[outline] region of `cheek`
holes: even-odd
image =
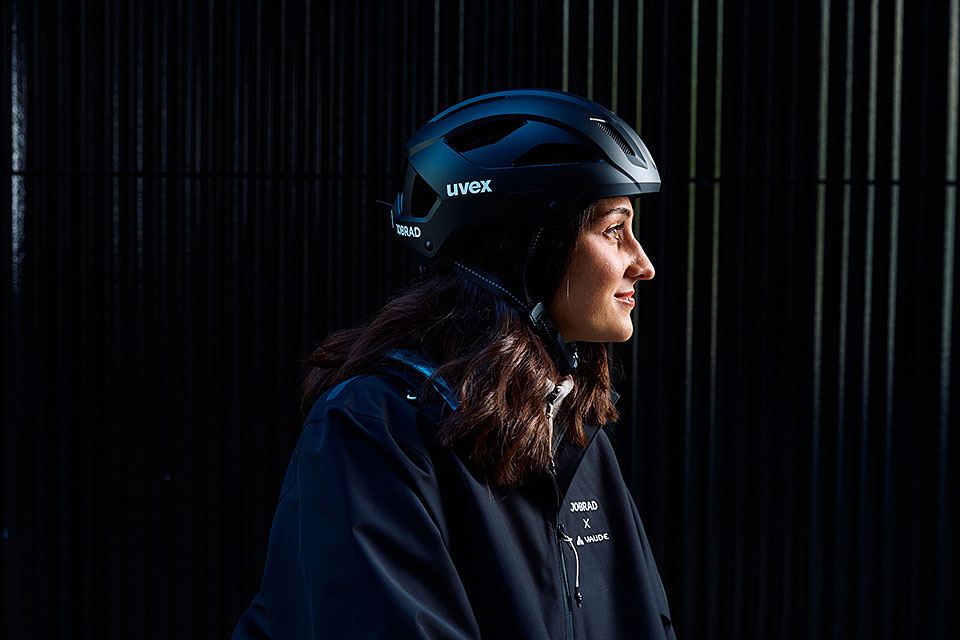
[[[617,264],[610,260],[596,258],[589,261],[584,261],[581,268],[572,274],[574,280],[578,285],[580,292],[590,298],[599,298],[606,294],[612,293],[620,282],[622,272]]]
[[[612,312],[610,303],[614,302],[613,295],[620,280],[618,273],[609,262],[594,262],[589,269],[584,269],[578,272],[571,273],[570,284],[569,306],[579,320],[591,324],[595,324],[596,320]]]

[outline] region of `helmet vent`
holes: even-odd
[[[435,204],[439,200],[439,196],[421,176],[417,172],[412,189],[410,207],[410,216],[417,218],[423,218],[427,217]]]
[[[566,163],[597,162],[603,160],[596,151],[584,145],[564,143],[541,143],[522,155],[513,162],[513,167],[562,164]]]
[[[497,120],[487,121],[451,136],[448,140],[448,144],[457,151],[462,153],[495,144],[509,135],[524,125],[526,121],[515,119],[501,119]]]
[[[626,155],[631,156],[635,156],[634,152],[623,138],[617,131],[606,123],[598,120],[593,120],[604,132],[608,134]]]

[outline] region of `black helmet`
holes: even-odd
[[[406,160],[399,190],[391,210],[391,224],[400,242],[415,251],[424,266],[436,271],[450,265],[458,257],[471,228],[488,225],[535,228],[562,228],[598,199],[659,191],[660,177],[652,157],[634,129],[608,109],[582,97],[561,91],[526,89],[490,93],[466,100],[440,113],[418,130],[406,144]]]

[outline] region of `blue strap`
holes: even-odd
[[[406,350],[396,349],[386,354],[391,359],[406,365],[420,373],[430,380],[436,390],[452,410],[457,410],[459,403],[455,395],[443,378],[435,375],[437,368],[433,363],[425,359],[419,354]]]

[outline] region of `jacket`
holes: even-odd
[[[432,381],[439,394],[418,398],[418,391],[433,367],[407,351],[382,370],[353,378],[324,393],[310,412],[286,474],[270,535],[261,589],[235,629],[233,639],[264,638],[429,638],[460,639],[489,638],[556,639],[675,638],[666,597],[636,506],[625,485],[609,439],[600,427],[588,427],[589,446],[560,445],[551,474],[517,488],[493,488],[472,474],[453,450],[438,443],[435,433],[443,412],[456,409],[456,401],[441,379]]]

